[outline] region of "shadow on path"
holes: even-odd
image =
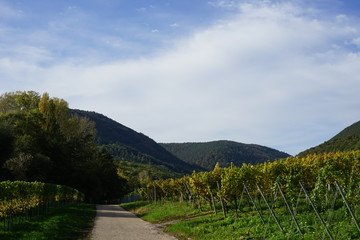
[[[126,218],[137,218],[137,216],[123,209],[118,207],[114,207],[113,205],[106,205],[108,206],[97,207],[97,217],[111,217],[119,218],[117,217]]]

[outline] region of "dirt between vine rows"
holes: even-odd
[[[176,240],[176,238],[162,232],[161,228],[153,224],[147,222],[139,218],[135,215],[125,210],[117,205],[97,205],[97,210],[95,222],[95,225],[92,231],[91,238],[93,240]]]

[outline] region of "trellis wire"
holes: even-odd
[[[357,228],[360,233],[360,227],[358,221],[353,212],[342,190],[342,189],[337,181],[335,181],[335,185],[343,199],[344,202],[349,212],[350,213],[353,220],[354,221]]]
[[[326,225],[326,224],[321,216],[318,211],[315,205],[309,196],[305,188],[301,182],[299,182],[300,185],[307,198],[311,205],[317,216],[321,222],[326,232],[330,238],[331,240],[335,240],[334,239],[331,233]]]
[[[257,188],[259,191],[269,210],[271,214],[276,222],[279,228],[283,233],[284,231],[279,221],[274,212],[272,208],[269,204],[261,189],[258,184],[256,184]]]
[[[295,216],[295,215],[292,210],[282,189],[278,182],[276,182],[277,187],[281,195],[285,202],[287,208],[292,218],[292,219],[296,225],[297,228],[300,234],[302,234],[301,228],[300,227]]]

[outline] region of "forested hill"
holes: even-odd
[[[189,163],[198,165],[208,170],[212,170],[218,161],[221,167],[227,167],[232,163],[237,166],[240,166],[244,163],[250,163],[254,164],[267,161],[268,160],[274,160],[280,158],[285,158],[291,156],[283,152],[263,146],[252,144],[247,144],[230,141],[212,141],[214,142],[194,143],[162,143],[161,145],[169,151],[181,159]]]
[[[165,167],[174,172],[183,174],[186,173],[190,173],[194,170],[200,171],[204,169],[196,165],[190,164],[181,160],[169,152],[153,140],[141,133],[135,131],[99,113],[79,110],[72,110],[73,113],[82,117],[86,117],[95,122],[95,126],[97,131],[97,141],[99,145],[104,147],[108,152],[112,154],[115,160],[121,160],[139,163]]]
[[[355,123],[346,128],[329,140],[315,147],[309,149],[305,151],[298,154],[300,156],[304,156],[308,154],[310,154],[317,153],[317,154],[329,152],[347,151],[354,150],[360,150],[360,121],[359,121]]]

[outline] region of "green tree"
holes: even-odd
[[[24,91],[26,92],[16,91],[18,92],[14,92],[6,93],[0,96],[0,113],[5,113],[23,111],[27,111],[32,110],[37,108],[40,100],[40,96],[37,92],[31,91]]]
[[[14,145],[14,141],[15,139],[12,130],[11,125],[5,122],[6,121],[1,121],[0,124],[0,150],[1,148],[0,155],[0,166],[8,159],[10,155],[13,150]]]
[[[0,168],[2,172],[10,171],[12,175],[4,178],[10,179],[47,182],[71,186],[77,188],[86,194],[88,199],[100,200],[119,197],[126,191],[126,181],[117,175],[117,171],[112,158],[105,150],[99,151],[95,141],[96,133],[95,124],[88,119],[70,115],[67,102],[58,98],[51,98],[46,92],[42,96],[34,91],[7,93],[0,96],[0,146],[5,148],[0,154]]]

